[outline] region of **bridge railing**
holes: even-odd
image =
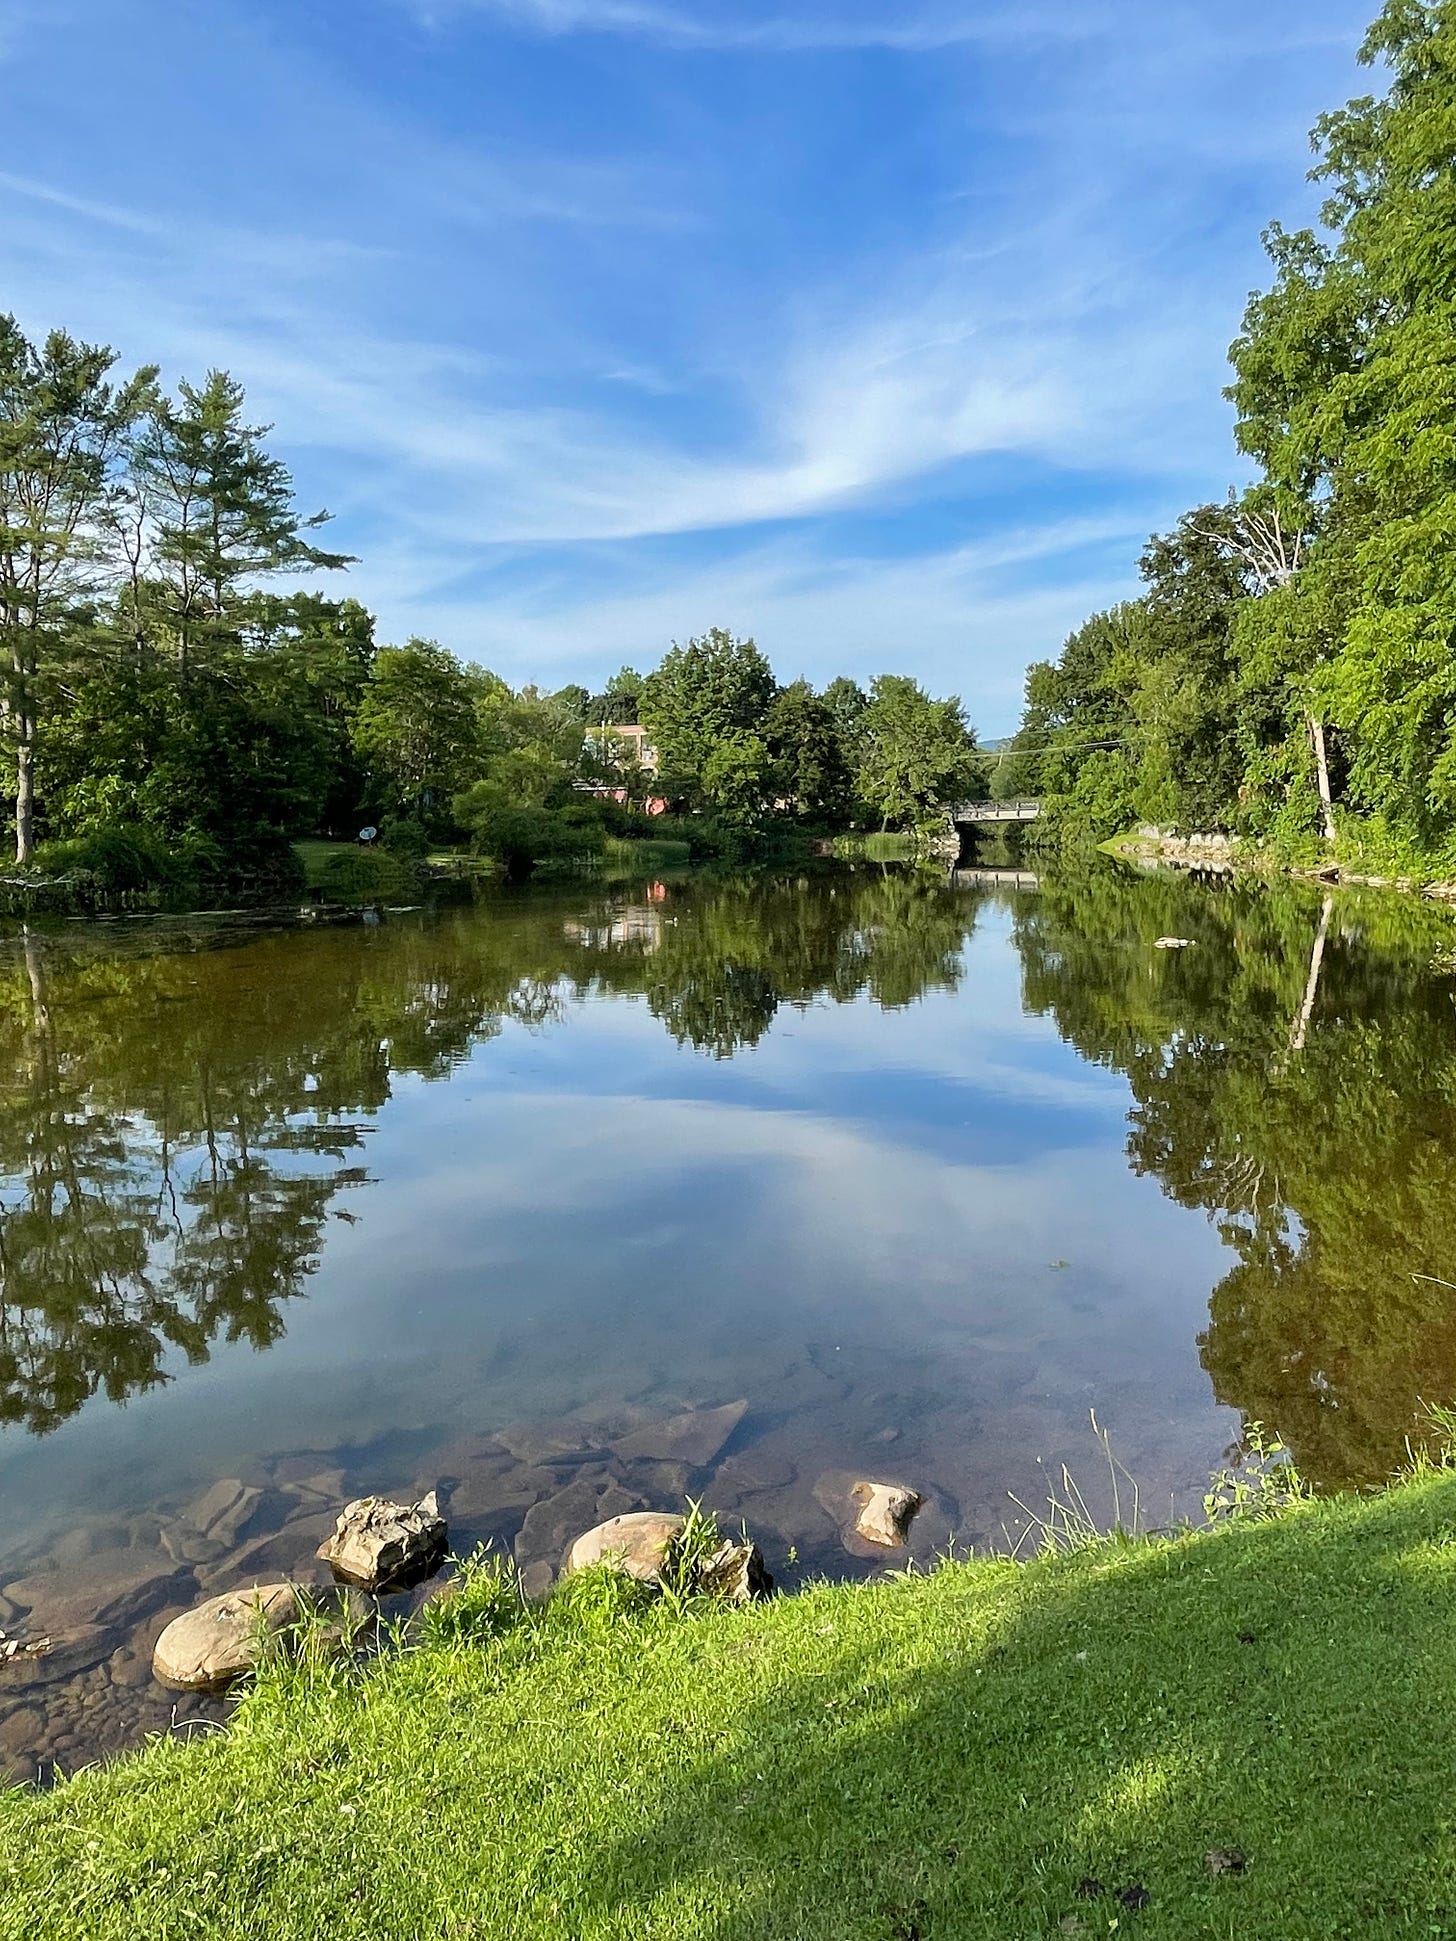
[[[1039,799],[1023,798],[1000,799],[965,803],[955,806],[952,811],[954,819],[963,821],[984,820],[1029,820],[1039,816],[1041,805]]]

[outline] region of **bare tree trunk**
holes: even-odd
[[[16,777],[15,794],[16,862],[23,865],[30,861],[34,847],[34,722],[22,714],[17,719]]]
[[[1291,1029],[1289,1049],[1291,1053],[1301,1052],[1305,1045],[1319,986],[1323,959],[1333,908],[1333,898],[1326,896],[1311,954],[1309,971],[1304,997]]]
[[[1315,757],[1317,780],[1321,809],[1322,834],[1326,843],[1333,844],[1336,838],[1327,759],[1324,724],[1312,708],[1307,715],[1310,736]]]

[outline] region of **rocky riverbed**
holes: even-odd
[[[378,1489],[411,1497],[438,1490],[455,1556],[485,1543],[516,1558],[530,1593],[547,1592],[572,1541],[610,1518],[648,1509],[679,1509],[686,1496],[701,1497],[728,1532],[746,1520],[781,1583],[810,1568],[847,1576],[912,1557],[925,1564],[963,1524],[956,1501],[932,1490],[911,1529],[909,1547],[892,1555],[855,1533],[854,1472],[825,1468],[800,1422],[754,1411],[745,1397],[663,1413],[622,1409],[609,1416],[581,1414],[487,1431],[431,1452],[428,1470],[384,1476],[334,1452],[302,1450],[255,1464],[246,1475],[219,1478],[196,1497],[125,1518],[78,1525],[40,1553],[0,1558],[0,1631],[22,1647],[0,1661],[0,1777],[44,1783],[162,1733],[212,1730],[227,1717],[228,1699],[166,1690],[152,1676],[152,1650],[166,1625],[206,1597],[279,1578],[325,1586],[331,1575],[316,1553],[349,1498]],[[899,1425],[888,1420],[866,1444],[864,1474],[897,1476],[905,1447]],[[423,1591],[380,1600],[386,1614],[406,1611]],[[23,1647],[43,1639],[50,1647],[34,1655]]]

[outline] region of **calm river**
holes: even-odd
[[[442,1492],[456,1549],[492,1540],[545,1580],[565,1541],[607,1514],[696,1497],[754,1532],[779,1580],[878,1568],[846,1550],[832,1508],[846,1476],[908,1482],[927,1494],[913,1550],[1011,1545],[1065,1462],[1106,1512],[1089,1411],[1109,1430],[1152,1524],[1198,1509],[1208,1476],[1250,1417],[1278,1428],[1313,1479],[1332,1487],[1388,1474],[1429,1403],[1456,1399],[1456,935],[1446,914],[1408,899],[1136,875],[1110,865],[1032,884],[846,869],[802,876],[502,893],[477,905],[294,928],[216,917],[74,926],[0,937],[0,1631],[55,1638],[51,1657],[0,1665],[0,1774],[46,1774],[220,1708],[150,1683],[149,1645],[168,1618],[206,1593],[300,1569],[351,1494]]]

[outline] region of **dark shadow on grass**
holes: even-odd
[[[756,1637],[753,1616],[714,1665],[741,1660],[736,1729],[717,1745],[680,1744],[691,1695],[665,1694],[662,1732],[680,1735],[653,1811],[587,1864],[579,1913],[584,1930],[605,1919],[634,1932],[674,1932],[673,1909],[708,1899],[720,1910],[690,1929],[716,1940],[936,1941],[1107,1932],[1285,1941],[1308,1937],[1456,1934],[1456,1539],[1456,1479],[1195,1540],[1088,1557],[994,1583],[954,1574],[937,1589],[937,1618],[927,1623],[924,1589],[890,1584],[870,1593],[905,1644],[888,1652],[856,1635],[854,1602],[806,1595],[800,1643]],[[1242,1851],[1248,1871],[1210,1871],[1213,1849]]]

